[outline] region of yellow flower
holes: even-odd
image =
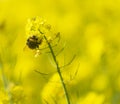
[[[29,49],[36,50],[36,54],[38,54],[34,56],[37,56],[41,53],[38,53],[38,49],[40,52],[40,50],[45,48],[47,46],[46,39],[45,41],[44,36],[47,38],[48,42],[52,42],[52,41],[60,36],[60,33],[59,32],[55,32],[55,31],[50,24],[47,23],[46,20],[42,19],[44,18],[39,17],[35,17],[35,18],[28,19],[26,26],[26,30],[27,40],[26,45],[27,45]]]
[[[25,96],[24,91],[22,86],[17,85],[13,85],[10,91],[11,95],[11,97],[12,101],[16,104],[23,103],[24,102],[26,97]]]
[[[0,91],[0,104],[9,104],[9,98],[6,92]]]
[[[26,27],[26,33],[28,37],[35,35],[36,36],[41,37],[42,35],[39,31],[39,29],[42,33],[43,31],[41,27],[43,27],[43,26],[45,22],[42,18],[38,17],[35,17],[37,18],[28,19]]]

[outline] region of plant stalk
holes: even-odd
[[[0,67],[2,80],[4,85],[4,89],[7,93],[9,98],[10,104],[14,104],[13,103],[11,99],[11,94],[9,90],[7,89],[8,85],[8,82],[5,76],[2,66]]]
[[[66,99],[67,104],[70,104],[70,101],[69,97],[66,86],[64,82],[64,80],[62,76],[58,62],[56,58],[55,54],[51,45],[47,39],[45,35],[44,36],[44,37],[47,43],[52,55],[54,62],[55,62],[57,71],[61,81],[61,83],[63,87],[64,92]]]

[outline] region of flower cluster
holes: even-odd
[[[26,33],[28,37],[33,36],[34,35],[40,37],[38,38],[42,38],[43,37],[43,33],[45,33],[45,20],[39,17],[35,17],[37,18],[28,19],[28,21],[26,27]]]
[[[6,92],[0,90],[0,104],[8,104],[9,102],[9,98]]]
[[[11,96],[11,100],[15,103],[13,104],[20,104],[24,102],[26,98],[23,87],[19,85],[14,86],[12,87],[10,92],[12,97]]]
[[[28,47],[29,48],[33,50],[36,50],[36,53],[39,54],[39,52],[42,48],[43,50],[45,46],[46,48],[45,44],[46,46],[46,41],[44,37],[46,37],[49,43],[50,42],[51,42],[55,39],[60,36],[60,33],[59,32],[55,32],[55,31],[50,24],[47,23],[46,20],[42,19],[44,18],[39,17],[35,17],[35,18],[28,19],[28,21],[26,25],[26,30],[27,40],[26,44]]]
[[[20,85],[15,85],[12,83],[11,82],[7,89],[7,91],[5,91],[1,89],[0,92],[0,104],[10,104],[11,101],[12,103],[13,104],[21,104],[26,101],[26,95],[22,86]]]
[[[41,17],[36,17],[34,18],[28,19],[28,21],[26,25],[26,32],[27,38],[34,36],[33,35],[39,38],[40,39],[42,39],[44,35],[48,38],[49,41],[51,39],[54,38],[55,35],[56,37],[57,33],[54,33],[56,32],[52,29],[51,25],[46,22],[46,20],[45,20]]]

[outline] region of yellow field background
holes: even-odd
[[[60,32],[61,36],[61,42],[59,43],[59,47],[57,51],[62,47],[65,46],[64,52],[63,50],[57,58],[61,66],[70,61],[76,53],[76,57],[74,60],[69,66],[65,67],[62,71],[67,88],[70,98],[71,104],[120,104],[120,0],[0,0],[0,104],[11,104],[9,100],[10,96],[12,99],[12,104],[66,104],[65,98],[61,84],[58,76],[50,53],[41,53],[39,57],[34,57],[34,52],[32,52],[28,49],[26,49],[26,42],[27,38],[25,28],[28,19],[38,16],[42,17],[47,20],[47,22],[53,26],[56,31]],[[47,73],[49,75],[39,74],[33,70],[37,70],[43,73]]]

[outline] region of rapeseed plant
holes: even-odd
[[[54,61],[55,66],[57,71],[58,77],[59,75],[60,82],[63,88],[63,89],[66,99],[67,104],[70,104],[70,101],[66,85],[61,71],[61,68],[57,59],[57,57],[58,53],[55,53],[54,48],[54,46],[56,46],[60,39],[60,32],[55,32],[51,25],[46,22],[47,21],[40,17],[34,17],[36,18],[29,19],[27,24],[26,27],[26,33],[28,38],[27,39],[27,44],[26,42],[27,47],[36,52],[35,55],[36,58],[41,52],[42,54],[42,50],[47,49],[49,49],[50,52],[47,53],[51,53],[52,57]],[[64,65],[66,66],[70,64],[71,63]],[[43,99],[47,102],[46,100],[48,99]],[[55,40],[57,40],[56,44],[55,41]],[[39,73],[41,72],[35,71]],[[63,65],[62,67],[64,67]]]
[[[17,61],[16,55],[14,54],[12,50],[12,45],[13,45],[12,43],[10,48],[9,43],[11,43],[11,40],[8,39],[4,33],[1,33],[0,36],[0,41],[1,45],[0,52],[0,104],[20,104],[24,102],[26,97],[23,95],[25,95],[24,90],[21,84],[19,83],[21,82],[15,81],[15,80],[13,76],[13,72],[15,68],[15,65]]]

